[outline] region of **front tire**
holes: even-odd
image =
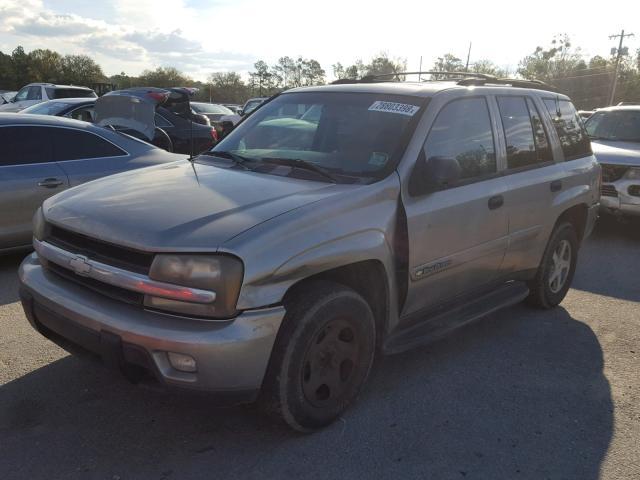
[[[541,262],[535,277],[529,284],[530,294],[527,300],[529,304],[541,308],[550,309],[561,303],[569,290],[576,268],[579,244],[575,230],[571,223],[562,223],[556,227],[552,233]]]
[[[339,417],[356,398],[370,371],[374,356],[376,341],[374,316],[368,303],[355,291],[347,287],[329,282],[319,281],[306,285],[305,291],[287,305],[287,313],[281,327],[263,385],[262,402],[267,409],[297,431],[310,432],[326,426]]]

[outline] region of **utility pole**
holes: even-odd
[[[618,49],[612,48],[612,54],[614,50],[616,53],[616,61],[615,66],[614,77],[609,101],[609,105],[613,104],[615,96],[617,84],[620,59],[623,53],[623,42],[625,37],[630,37],[635,35],[633,33],[625,34],[623,29],[620,34],[614,35],[610,35],[609,38],[610,39],[620,38]]]
[[[465,69],[465,72],[468,72],[468,69],[470,60],[470,56],[472,44],[472,42],[470,42],[468,52]]]
[[[419,73],[420,71],[418,81],[421,81],[422,64],[422,61],[423,57],[421,56],[420,55],[420,60]]]

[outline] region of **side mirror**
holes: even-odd
[[[238,109],[237,113],[239,116],[243,116],[244,114],[242,107],[241,109]]]
[[[421,151],[409,181],[409,192],[412,196],[416,196],[440,190],[449,186],[455,183],[459,180],[461,173],[461,169],[459,163],[453,157],[434,156],[427,159],[423,149]]]

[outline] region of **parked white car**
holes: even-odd
[[[7,103],[0,106],[0,112],[18,112],[28,107],[45,101],[64,98],[97,98],[96,93],[91,89],[86,87],[65,85],[58,85],[50,83],[32,83],[21,88],[15,96]]]

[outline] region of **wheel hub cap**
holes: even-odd
[[[330,406],[341,400],[351,385],[352,375],[358,357],[359,347],[355,331],[347,320],[337,319],[325,325],[315,336],[305,356],[302,373],[302,384],[303,392],[307,400],[313,405],[320,408]]]
[[[549,272],[548,283],[550,289],[554,294],[559,292],[564,286],[570,271],[572,258],[571,245],[568,240],[561,240],[554,251],[551,261],[551,267]]]

